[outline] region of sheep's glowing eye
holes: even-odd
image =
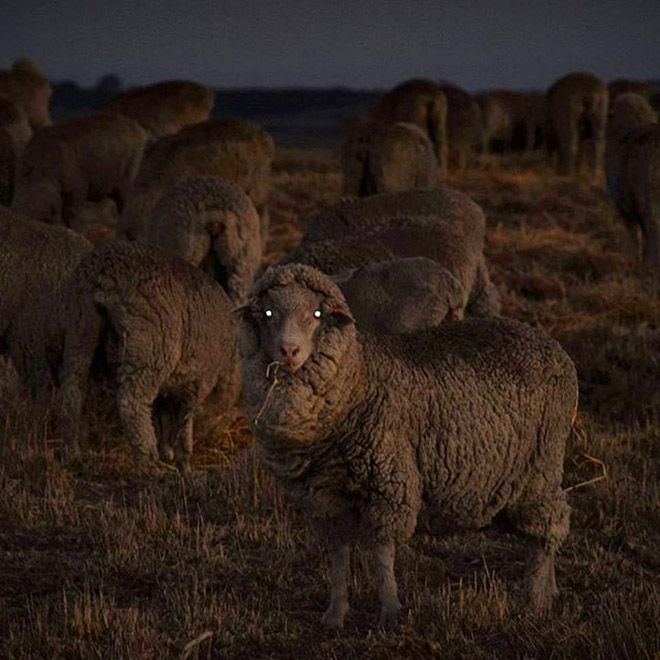
[[[322,314],[320,310],[315,310],[314,313],[314,317],[318,319],[321,318]]]
[[[273,313],[271,309],[266,309],[265,312],[265,316],[269,318],[272,317]]]

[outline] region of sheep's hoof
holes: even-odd
[[[402,607],[398,601],[396,602],[383,605],[379,619],[378,626],[383,629],[391,628],[395,624]]]
[[[338,630],[343,629],[345,616],[348,610],[348,607],[334,607],[331,605],[326,611],[322,617],[321,622],[327,629]]]

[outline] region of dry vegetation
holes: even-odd
[[[553,176],[537,158],[482,161],[480,167],[450,182],[482,203],[489,217],[488,251],[494,278],[503,293],[504,313],[547,328],[566,347],[578,366],[582,394],[578,429],[570,444],[565,481],[567,488],[601,474],[601,467],[584,456],[598,457],[606,465],[608,478],[571,492],[573,530],[558,560],[559,597],[551,617],[535,621],[522,612],[516,587],[523,570],[518,537],[490,530],[440,539],[421,530],[399,557],[397,567],[406,611],[399,627],[386,634],[375,629],[378,606],[373,570],[366,552],[357,550],[348,627],[340,634],[325,633],[318,622],[328,600],[325,567],[319,547],[261,466],[244,423],[237,425],[218,446],[197,447],[195,482],[185,489],[174,474],[139,473],[131,464],[127,448],[109,421],[97,423],[97,438],[84,459],[74,464],[60,460],[61,439],[52,437],[42,413],[7,402],[0,452],[0,658],[282,658],[286,657],[361,658],[657,658],[660,651],[660,488],[658,480],[660,421],[660,299],[640,278],[630,241],[603,192]],[[300,238],[299,218],[337,197],[340,183],[336,158],[321,150],[282,150],[277,164],[272,209],[272,259],[283,255]],[[229,457],[219,446],[244,447]]]

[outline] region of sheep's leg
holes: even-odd
[[[401,608],[401,604],[398,597],[397,583],[394,572],[395,548],[395,542],[391,541],[384,544],[380,544],[376,545],[375,552],[379,585],[379,597],[382,605],[379,622],[379,626],[384,627],[394,622]]]
[[[349,610],[348,593],[348,583],[350,555],[348,544],[344,544],[330,550],[330,576],[331,588],[330,603],[328,608],[322,618],[322,623],[329,628],[342,628],[345,616]]]
[[[570,510],[564,493],[559,488],[554,497],[542,493],[535,497],[525,496],[509,513],[516,527],[529,537],[529,542],[526,582],[529,608],[536,613],[545,613],[551,608],[553,598],[558,594],[555,576],[555,558],[556,552],[568,534]],[[539,486],[547,488],[547,483],[542,483],[539,479]]]
[[[158,461],[158,456],[156,435],[152,419],[152,406],[157,394],[157,390],[147,390],[140,388],[138,384],[131,381],[123,381],[119,387],[117,397],[118,411],[126,434],[132,447],[135,459],[139,462]]]
[[[175,463],[180,473],[184,476],[188,475],[190,471],[190,458],[193,448],[193,422],[196,398],[188,398],[178,404],[173,431],[174,435],[171,443],[174,449],[174,457]]]

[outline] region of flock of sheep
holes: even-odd
[[[577,170],[583,146],[589,147],[594,180],[606,169],[608,189],[628,226],[641,229],[644,263],[653,276],[660,274],[660,139],[651,90],[631,83],[610,88],[592,76],[572,73],[552,86],[545,97],[499,91],[476,98],[455,87],[414,79],[385,94],[367,115],[349,122],[341,150],[345,197],[307,221],[301,246],[279,264],[263,269],[263,248],[269,232],[268,198],[275,147],[272,137],[254,122],[212,120],[213,92],[193,82],[169,81],[122,94],[100,113],[52,125],[48,112],[51,86],[31,61],[22,60],[0,75],[0,340],[4,367],[14,369],[23,395],[48,403],[71,453],[84,441],[95,382],[109,380],[117,414],[138,461],[175,463],[184,476],[190,471],[195,415],[206,398],[231,421],[240,409],[247,413],[265,461],[330,550],[331,599],[323,620],[330,627],[341,627],[348,609],[349,547],[362,539],[373,546],[378,568],[382,625],[392,622],[400,609],[394,570],[395,546],[411,537],[421,513],[451,527],[482,527],[502,512],[529,541],[528,598],[533,611],[547,611],[556,592],[554,555],[568,533],[570,511],[562,485],[564,449],[576,414],[578,390],[575,366],[559,345],[542,332],[500,315],[499,297],[483,253],[486,223],[482,209],[465,195],[440,183],[447,172],[468,166],[476,152],[493,146],[534,148],[541,137],[565,174]],[[85,203],[111,198],[120,215],[118,239],[92,245],[75,230]]]

